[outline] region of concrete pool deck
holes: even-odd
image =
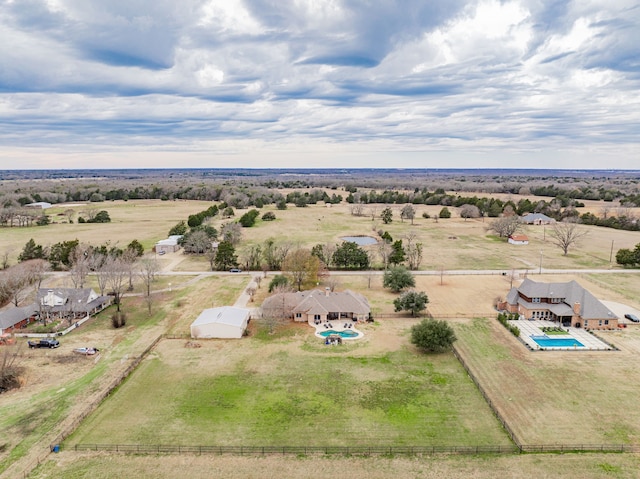
[[[614,350],[614,349],[596,336],[581,328],[563,327],[564,330],[569,332],[567,336],[563,336],[549,335],[549,338],[572,338],[580,342],[584,347],[565,346],[557,347],[556,346],[542,347],[533,340],[530,336],[544,336],[545,334],[542,330],[543,327],[557,327],[559,323],[543,320],[510,320],[509,324],[516,327],[520,330],[520,339],[533,350],[572,351]]]
[[[359,335],[352,337],[343,337],[342,340],[354,340],[362,338],[365,334],[354,327],[358,323],[355,323],[349,319],[344,318],[340,320],[333,320],[320,323],[316,325],[313,321],[309,320],[308,324],[315,329],[315,335],[323,340],[327,338],[319,334],[322,332],[332,330],[337,332],[346,331],[351,331]],[[345,323],[355,325],[349,328],[345,328],[344,325]],[[330,327],[325,327],[325,325],[330,325]]]

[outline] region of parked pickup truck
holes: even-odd
[[[60,344],[58,340],[51,338],[45,338],[38,341],[28,341],[28,344],[30,348],[55,348],[59,347]]]

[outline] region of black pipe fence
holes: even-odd
[[[226,446],[170,445],[116,444],[76,444],[63,449],[75,451],[102,451],[116,453],[167,454],[201,454],[224,455],[256,456],[279,455],[329,455],[352,456],[401,456],[447,454],[473,455],[484,454],[554,453],[600,452],[611,453],[640,453],[640,445],[615,444],[603,445],[586,444],[550,445],[517,445],[435,446]]]

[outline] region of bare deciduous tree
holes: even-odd
[[[389,262],[389,258],[392,252],[392,248],[391,244],[384,240],[379,242],[378,243],[378,254],[380,258],[385,269],[388,267]]]
[[[92,206],[88,206],[80,212],[82,214],[84,219],[88,222],[92,222],[95,218],[98,212],[97,208]]]
[[[253,299],[257,290],[257,288],[255,287],[247,287],[246,290],[245,290],[250,299],[250,302],[253,302]]]
[[[160,268],[158,261],[153,257],[145,257],[140,259],[139,264],[138,276],[140,277],[144,285],[144,297],[147,304],[148,312],[149,316],[152,313],[153,299],[151,288],[152,284],[155,280]]]
[[[117,312],[120,312],[120,305],[122,296],[127,278],[128,278],[131,265],[119,258],[110,257],[103,266],[102,271],[106,276],[106,283],[108,287],[114,295],[114,301],[117,306]]]
[[[79,244],[73,251],[70,256],[71,265],[70,270],[70,275],[74,288],[83,288],[86,279],[91,269],[91,260],[90,258],[91,254],[90,247],[85,244]]]
[[[522,228],[522,224],[520,221],[518,216],[509,216],[507,217],[502,217],[495,220],[490,224],[489,229],[490,231],[494,231],[496,233],[501,237],[508,237],[518,231]]]
[[[90,261],[91,269],[95,272],[99,290],[100,290],[100,295],[104,296],[107,286],[108,276],[105,266],[108,260],[108,257],[100,253],[94,252],[91,256]]]
[[[465,204],[460,207],[460,216],[465,219],[465,221],[469,218],[476,218],[480,217],[480,212],[479,208],[475,205],[467,204]]]
[[[368,209],[368,213],[371,218],[372,221],[376,221],[375,220],[377,216],[378,209],[376,204],[371,204]]]
[[[73,218],[75,214],[75,210],[71,209],[66,209],[63,214],[67,217],[67,221],[70,223],[73,223]]]
[[[4,301],[10,300],[17,308],[26,298],[30,292],[28,287],[33,281],[33,276],[26,261],[13,266],[3,271],[0,275],[0,298]]]
[[[230,243],[235,246],[239,243],[242,236],[242,227],[239,223],[233,222],[229,222],[222,225],[220,231],[220,236],[222,240]]]
[[[585,236],[588,232],[579,228],[577,221],[571,221],[568,217],[565,221],[552,224],[550,235],[554,244],[560,247],[563,251],[563,255],[567,255],[570,248],[576,245],[581,238]]]
[[[415,208],[410,204],[406,204],[402,209],[400,214],[401,220],[408,219],[410,220],[412,225],[413,225],[413,221],[415,217]]]
[[[364,215],[365,208],[363,203],[358,202],[356,203],[352,203],[349,208],[350,208],[350,215],[360,217]]]
[[[10,265],[9,260],[9,256],[11,252],[10,250],[5,250],[0,257],[0,270],[6,270],[9,266]]]
[[[406,259],[410,270],[416,270],[420,267],[423,257],[422,255],[423,247],[422,243],[416,241],[417,239],[417,234],[414,232],[410,232],[404,236],[406,247],[405,245]]]
[[[294,305],[289,299],[292,289],[290,285],[281,285],[274,288],[273,293],[263,304],[261,321],[267,328],[271,335],[279,325],[289,322],[291,318]]]
[[[23,358],[21,351],[22,342],[17,342],[19,343],[3,345],[0,349],[0,390],[7,390],[19,387],[20,385],[20,377],[24,369],[20,362],[21,358]]]

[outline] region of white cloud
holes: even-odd
[[[522,166],[522,157],[533,158],[542,166],[543,153],[573,162],[580,158],[599,168],[599,157],[610,158],[610,165],[630,167],[629,159],[637,156],[640,121],[640,53],[636,38],[640,25],[640,10],[632,0],[548,2],[536,0],[479,0],[439,2],[384,0],[369,5],[351,0],[215,0],[155,1],[152,9],[145,1],[30,0],[28,8],[20,2],[0,3],[0,43],[10,46],[0,51],[0,168],[12,166],[14,156],[36,159],[47,150],[70,155],[79,148],[99,156],[115,150],[130,162],[134,151],[159,158],[182,151],[247,162],[256,154],[271,161],[293,161],[296,152],[329,167],[322,154],[336,159],[336,167],[347,161],[363,161],[362,166],[372,166],[397,154],[396,166],[430,166],[423,157],[440,157],[466,165],[465,154],[486,162],[480,166]]]

